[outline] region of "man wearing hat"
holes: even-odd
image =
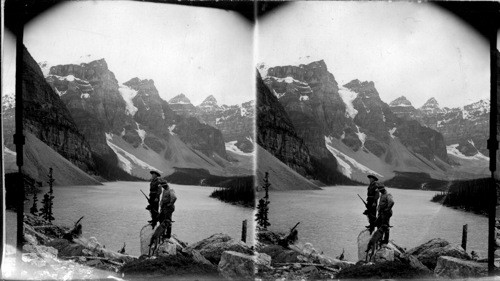
[[[150,174],[151,174],[151,178],[149,198],[150,198],[149,205],[146,209],[150,211],[152,220],[148,221],[153,227],[154,228],[158,220],[159,210],[158,212],[159,206],[159,202],[162,189],[161,185],[164,181],[160,178],[161,174],[157,171],[151,171]]]
[[[394,202],[391,194],[387,192],[387,191],[383,185],[378,185],[378,189],[381,195],[379,204],[378,209],[378,216],[375,223],[376,227],[387,226],[383,228],[384,233],[381,244],[388,244],[389,240],[389,235],[390,219],[392,216],[392,209]]]
[[[370,229],[370,232],[373,232],[375,226],[377,207],[377,202],[379,198],[378,186],[382,185],[378,182],[378,178],[376,176],[372,175],[371,175],[366,176],[369,178],[370,183],[367,189],[366,211],[364,213],[368,218],[369,222],[369,226],[366,227]]]

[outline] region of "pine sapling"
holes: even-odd
[[[263,230],[267,230],[267,227],[271,225],[269,222],[268,214],[269,212],[269,196],[268,192],[271,185],[269,182],[268,176],[270,175],[266,171],[265,176],[265,177],[263,181],[263,187],[265,191],[265,196],[259,200],[259,203],[258,203],[256,216],[257,228],[262,231]]]

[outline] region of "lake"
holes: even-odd
[[[270,192],[270,230],[287,231],[298,222],[299,242],[303,243],[310,242],[317,249],[332,257],[339,256],[344,247],[346,259],[357,261],[357,236],[368,224],[366,217],[362,214],[365,208],[363,204],[356,194],[360,194],[365,200],[366,196],[366,187],[358,186],[335,186],[313,191],[308,190],[279,192]],[[407,190],[388,188],[395,201],[391,223],[390,239],[394,240],[396,244],[408,249],[419,245],[433,238],[442,238],[454,244],[461,244],[463,224],[468,224],[468,238],[467,251],[477,251],[481,257],[487,257],[487,247],[488,221],[487,217],[443,206],[430,200],[436,192],[416,190]],[[260,193],[258,199],[264,195]]]
[[[100,186],[86,186],[54,187],[54,202],[53,209],[55,219],[54,223],[68,226],[72,226],[81,216],[85,216],[82,221],[83,229],[83,236],[87,238],[93,236],[108,249],[119,250],[125,241],[127,253],[138,256],[140,252],[139,232],[150,218],[149,212],[145,209],[147,202],[140,189],[149,194],[149,182],[110,182]],[[248,219],[247,243],[251,242],[254,234],[252,225],[253,219],[253,209],[233,205],[210,197],[209,196],[215,187],[190,186],[169,184],[175,191],[178,198],[176,202],[176,209],[173,215],[173,232],[180,240],[190,243],[196,242],[216,233],[225,233],[236,239],[241,239],[242,220]],[[7,241],[15,244],[15,213],[7,212]],[[38,207],[41,208],[41,199],[48,188],[44,188],[42,193],[38,195]],[[26,203],[24,211],[29,212],[32,201]]]

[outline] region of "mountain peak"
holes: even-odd
[[[191,104],[191,101],[182,93],[181,93],[168,101],[169,104]]]
[[[429,108],[434,108],[439,109],[439,104],[435,98],[433,97],[428,100],[427,101],[422,107],[422,109]]]
[[[209,95],[199,106],[199,107],[208,108],[214,108],[218,107],[217,101],[215,97],[213,95]]]
[[[404,96],[402,96],[397,98],[390,103],[390,107],[394,107],[399,106],[407,107],[412,106],[411,102]]]

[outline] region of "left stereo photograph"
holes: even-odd
[[[58,280],[87,279],[138,280],[146,277],[154,279],[213,280],[228,278],[253,279],[255,259],[254,247],[255,165],[255,69],[253,61],[253,3],[175,4],[109,1],[30,2],[26,5],[17,5],[20,1],[6,1],[4,8],[6,18],[3,44],[2,71],[3,180],[4,184],[1,278],[11,280]]]

